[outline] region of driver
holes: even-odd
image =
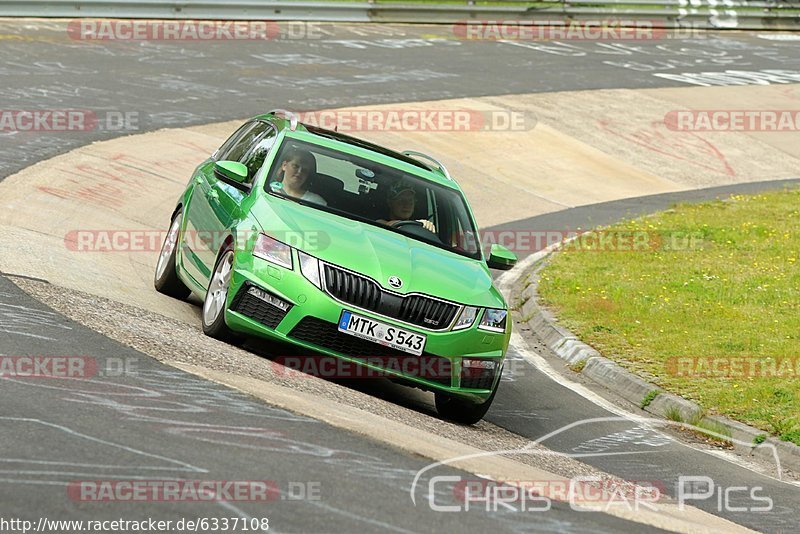
[[[399,180],[392,185],[388,193],[387,200],[389,210],[387,219],[378,219],[378,222],[391,226],[402,221],[410,221],[415,210],[416,198],[416,192],[412,184],[403,180]],[[431,221],[424,219],[420,219],[415,222],[419,223],[427,230],[434,233],[436,232],[435,226]]]

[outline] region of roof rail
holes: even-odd
[[[454,181],[445,166],[440,162],[434,158],[426,154],[416,151],[411,150],[407,150],[402,152],[403,155],[410,157],[415,157],[418,159],[423,159],[434,164],[441,173],[449,180]]]
[[[298,123],[298,119],[296,115],[292,112],[287,110],[281,109],[274,109],[266,113],[270,115],[281,116],[290,121],[290,130],[295,131]]]

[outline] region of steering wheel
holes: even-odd
[[[414,226],[423,227],[423,223],[420,222],[415,220],[400,220],[400,221],[393,222],[392,227],[396,228],[400,228],[404,226]]]

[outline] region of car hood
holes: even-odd
[[[464,304],[489,307],[505,307],[504,299],[492,284],[491,274],[483,262],[452,253],[393,231],[298,204],[290,200],[261,198],[255,202],[251,213],[266,234],[325,261],[362,274],[374,279],[384,288],[401,294],[415,292],[427,294]],[[398,276],[404,284],[397,289],[387,285],[390,276]]]

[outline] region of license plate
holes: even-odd
[[[386,346],[413,354],[418,356],[422,354],[427,336],[399,328],[364,317],[345,310],[342,314],[338,326],[338,330],[345,333]]]

